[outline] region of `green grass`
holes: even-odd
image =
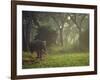
[[[89,53],[60,53],[52,54],[54,53],[46,55],[43,60],[40,61],[38,60],[34,62],[35,58],[36,55],[33,55],[28,53],[24,53],[23,56],[23,66],[21,67],[26,68],[42,68],[57,67],[64,67],[79,66],[85,66],[89,65]],[[24,61],[26,61],[24,60],[29,61],[25,63]]]

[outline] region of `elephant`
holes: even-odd
[[[46,54],[47,49],[46,48],[46,41],[38,40],[33,40],[35,41],[31,42],[29,48],[31,53],[36,52],[37,56],[36,58],[41,59],[43,58],[44,54]]]

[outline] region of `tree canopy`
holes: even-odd
[[[84,51],[88,51],[89,49],[89,14],[77,13],[68,13],[48,12],[44,12],[28,11],[22,11],[22,24],[23,22],[22,26],[23,30],[22,32],[23,32],[22,36],[23,34],[23,50],[28,50],[29,43],[37,39],[42,40],[47,42],[48,47],[52,46],[52,44],[63,47],[64,48],[66,48],[66,50],[72,50],[76,49],[74,50]]]

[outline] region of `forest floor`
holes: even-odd
[[[48,54],[42,59],[44,60],[36,60],[34,56],[34,55],[28,53],[24,53],[23,58],[23,62],[22,67],[23,69],[32,68],[45,68],[60,67],[64,67],[79,66],[88,66],[89,64],[89,53],[66,53],[60,54],[62,53],[54,54]],[[31,55],[31,59],[30,57]]]

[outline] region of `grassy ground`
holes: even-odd
[[[35,59],[35,56],[37,55],[33,55],[28,53],[24,53],[23,58],[23,66],[21,67],[26,68],[41,68],[56,67],[67,67],[71,66],[69,67],[74,66],[84,66],[89,65],[89,54],[87,53],[64,53],[50,54],[46,55],[43,60],[40,61]]]

